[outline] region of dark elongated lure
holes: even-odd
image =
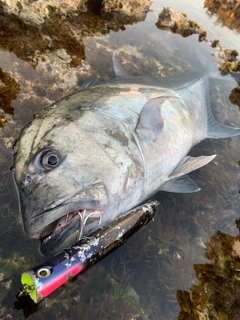
[[[109,226],[102,229],[87,239],[82,239],[70,248],[63,251],[51,259],[29,271],[23,273],[21,279],[22,287],[18,295],[20,297],[24,295],[29,295],[34,302],[38,303],[44,298],[45,298],[69,280],[84,271],[121,245],[132,235],[151,220],[155,213],[158,202],[156,201],[151,201],[128,212],[124,216],[120,217],[109,225]]]

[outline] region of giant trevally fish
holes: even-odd
[[[15,157],[15,178],[19,193],[24,230],[29,237],[42,239],[41,252],[46,255],[54,254],[73,244],[82,236],[87,236],[101,226],[106,225],[121,215],[140,204],[160,190],[171,192],[195,192],[201,189],[188,177],[188,173],[209,163],[216,156],[189,157],[188,153],[193,146],[207,138],[221,138],[232,137],[240,134],[240,129],[222,125],[215,120],[209,104],[208,93],[208,77],[204,76],[192,81],[188,81],[180,86],[166,80],[130,78],[117,78],[108,83],[87,85],[80,90],[61,99],[48,107],[22,130],[18,143],[18,147]]]

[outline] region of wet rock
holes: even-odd
[[[103,8],[102,10],[106,12],[118,11],[122,11],[126,14],[130,15],[140,13],[140,14],[144,14],[144,12],[148,12],[150,7],[152,3],[152,0],[138,0],[124,1],[119,0],[115,1],[109,0],[104,0],[103,3]]]
[[[214,48],[215,48],[219,45],[220,41],[219,39],[215,39],[211,41],[211,47]]]
[[[211,16],[216,15],[217,17],[217,23],[218,23],[222,24],[231,29],[235,29],[236,31],[240,32],[240,5],[239,1],[233,0],[205,0],[204,3],[204,7],[207,8],[207,13]]]
[[[12,117],[14,108],[11,105],[12,100],[16,99],[16,97],[20,90],[20,86],[19,85],[11,75],[11,74],[4,72],[0,67],[0,127],[3,127]]]
[[[182,35],[183,37],[187,37],[193,34],[199,34],[199,41],[207,41],[207,33],[203,27],[198,25],[196,22],[188,18],[187,14],[183,13],[177,13],[172,9],[166,6],[159,15],[156,25],[159,29],[166,30]],[[236,49],[229,49],[224,47],[220,45],[220,40],[215,39],[210,42],[212,48],[217,48],[213,55],[220,59],[216,62],[218,67],[223,73],[223,75],[234,72],[240,73],[240,59],[238,59],[239,54]],[[229,6],[229,8],[231,7],[232,12],[232,16],[240,16],[240,4],[237,4],[236,1],[224,1],[216,0],[220,8],[222,4],[225,9],[224,4]],[[240,75],[236,79],[239,84]],[[205,4],[211,2],[206,0]]]
[[[206,257],[214,262],[210,263],[204,264],[195,264],[194,267],[199,284],[191,286],[191,297],[189,292],[182,290],[178,290],[177,297],[181,310],[177,320],[190,319],[200,320],[205,319],[226,319],[237,320],[239,319],[240,309],[239,297],[240,291],[239,283],[240,277],[240,234],[233,236],[217,231],[206,245]],[[236,224],[238,229],[240,228],[240,220],[236,220]]]
[[[95,14],[117,12],[125,15],[138,16],[136,15],[144,16],[145,13],[149,11],[150,5],[152,4],[152,0],[133,0],[129,1],[113,0],[103,0],[105,1],[97,0],[48,0],[44,1],[28,0],[2,0],[1,3],[4,10],[17,16],[30,23],[43,24],[45,20],[56,14],[60,16],[67,16],[69,12],[76,14],[87,12],[91,12]]]
[[[227,73],[236,72],[240,72],[240,59],[238,59],[239,54],[237,50],[235,49],[229,49],[221,45],[220,40],[216,39],[212,41],[211,42],[211,46],[212,48],[216,48],[216,51],[212,54],[216,57],[221,59],[217,61],[217,65],[219,69],[220,70],[227,74]]]
[[[230,101],[235,105],[237,105],[239,109],[240,112],[240,86],[238,86],[232,90],[230,95],[229,96]]]
[[[43,1],[29,0],[3,0],[2,3],[3,7],[9,14],[11,13],[17,16],[30,23],[40,24],[44,23],[45,18],[49,18],[52,14],[56,13],[65,15],[69,11],[77,10],[82,11],[87,11],[86,4],[87,0],[47,0]]]
[[[194,21],[188,18],[187,14],[185,13],[177,13],[172,9],[169,7],[165,7],[161,13],[159,15],[158,20],[156,24],[157,27],[162,30],[169,30],[175,33],[181,34],[183,37],[187,37],[193,34],[199,34],[199,41],[207,41],[207,33],[205,29]]]
[[[18,57],[26,61],[35,67],[41,59],[44,59],[43,54],[48,55],[52,52],[61,51],[63,56],[58,58],[68,62],[73,67],[80,65],[85,58],[84,50],[83,37],[109,33],[110,30],[115,30],[124,29],[126,24],[132,24],[145,19],[146,15],[149,10],[152,0],[145,1],[141,0],[133,0],[126,5],[122,5],[120,1],[106,1],[78,0],[55,0],[41,1],[23,0],[19,1],[13,0],[3,0],[0,6],[0,17],[1,29],[0,38],[2,46],[8,50],[15,53]]]
[[[103,72],[105,66],[100,62],[107,58],[111,65],[112,48],[110,51],[107,35],[111,30],[124,30],[126,24],[132,24],[145,19],[152,1],[133,0],[122,6],[121,1],[63,0],[34,1],[30,0],[2,0],[0,4],[0,23],[1,27],[0,38],[1,45],[0,58],[7,71],[11,71],[12,84],[7,86],[0,83],[0,89],[3,93],[0,103],[0,126],[5,126],[13,117],[17,119],[20,114],[24,124],[31,120],[33,107],[37,104],[40,108],[79,88],[79,83],[91,78],[106,79],[110,76],[114,76],[112,65],[108,67],[109,73]],[[98,38],[93,53],[95,55],[100,46],[105,53],[93,68],[86,60],[84,38],[105,35],[104,44]],[[21,85],[21,91],[15,103],[21,111],[13,116],[14,105],[10,103],[16,96]],[[11,128],[3,133],[7,136],[12,135],[17,127],[13,121]],[[19,132],[15,132],[14,139],[18,136]],[[14,53],[8,58],[9,52]]]

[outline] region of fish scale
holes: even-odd
[[[85,210],[89,212],[101,212],[101,226],[105,226],[149,198],[159,190],[171,192],[195,192],[201,189],[188,177],[188,173],[201,167],[212,161],[215,155],[192,158],[187,155],[194,145],[207,138],[225,138],[240,135],[240,129],[224,126],[214,119],[210,106],[208,96],[209,79],[207,75],[179,85],[166,79],[117,78],[105,83],[88,86],[59,100],[39,114],[21,133],[15,158],[15,179],[19,192],[24,230],[28,236],[35,238],[48,235],[44,243],[51,254],[57,254],[61,248],[70,246],[79,238],[79,228],[83,228],[83,235],[86,236],[98,228],[100,224],[91,219],[90,223],[79,226],[79,220],[76,215],[61,231],[55,232],[58,221],[70,213]],[[49,155],[51,157],[50,166],[46,167]],[[27,176],[27,186],[23,183]]]

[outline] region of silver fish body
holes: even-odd
[[[58,251],[58,247],[63,240],[64,231],[67,247],[77,241],[79,236],[79,223],[84,223],[84,236],[95,230],[101,225],[107,224],[150,197],[159,190],[174,192],[195,192],[200,190],[186,174],[210,162],[215,156],[192,158],[187,156],[190,149],[196,144],[206,138],[221,138],[239,135],[240,129],[223,126],[214,119],[208,101],[208,79],[203,77],[193,82],[171,89],[132,79],[116,80],[110,83],[88,87],[63,98],[46,109],[27,126],[21,133],[15,158],[15,178],[19,192],[24,229],[27,235],[33,238],[43,238],[50,235],[46,240]]]

